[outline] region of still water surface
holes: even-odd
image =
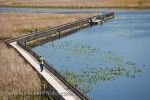
[[[56,69],[73,85],[78,84],[81,91],[87,95],[94,100],[150,100],[150,11],[136,11],[126,11],[117,11],[116,14],[115,19],[108,21],[102,25],[93,26],[79,31],[74,34],[52,42],[46,43],[40,46],[33,48],[34,51],[45,58],[45,59],[49,64],[53,64]]]

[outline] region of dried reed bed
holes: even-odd
[[[0,31],[1,29],[0,34],[0,38],[4,38],[15,37],[18,35],[22,34],[23,33],[30,33],[31,31],[43,29],[49,27],[55,26],[66,23],[79,19],[79,18],[83,18],[89,16],[88,14],[82,14],[82,16],[79,14],[66,15],[64,14],[41,14],[25,13],[0,13]]]
[[[33,71],[32,67],[23,60],[12,48],[8,49],[3,43],[0,43],[0,74],[0,91],[20,91],[25,90],[25,91],[29,90],[33,91],[34,90],[40,90],[40,79],[37,74],[36,71]]]
[[[0,0],[0,4],[3,5],[15,5],[22,6],[20,5],[25,6],[41,6],[45,7],[43,6],[59,7],[74,7],[78,8],[85,7],[140,7],[138,8],[143,7],[150,7],[150,0]]]
[[[69,22],[77,20],[77,19],[86,17],[91,16],[87,14],[77,15],[79,14],[69,15],[59,14],[61,15],[55,14],[42,14],[22,13],[0,13],[0,77],[0,91],[10,91],[15,90],[13,91],[29,90],[33,91],[34,90],[40,90],[41,88],[41,81],[39,77],[37,72],[27,63],[23,60],[15,50],[11,48],[7,48],[4,42],[5,39],[10,38],[16,37],[19,35],[25,34],[36,29],[36,30],[43,29],[49,27],[55,26]]]

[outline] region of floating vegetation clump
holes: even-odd
[[[62,50],[69,50],[73,53],[77,54],[78,55],[87,55],[85,54],[92,55],[94,53],[98,53],[100,50],[96,48],[91,47],[90,45],[78,43],[74,43],[74,45],[71,41],[69,42],[59,42],[55,43],[51,42],[50,41],[49,46],[55,49]]]
[[[84,55],[85,54],[92,55],[94,53],[98,53],[100,51],[95,48],[93,48],[87,45],[82,45],[84,44],[77,46],[75,47],[77,48],[73,48],[73,52],[74,52],[79,55]]]
[[[119,79],[117,78],[122,77],[135,78],[136,74],[142,71],[142,68],[135,66],[130,66],[129,64],[130,68],[122,67],[116,67],[108,68],[110,67],[105,68],[93,67],[85,69],[84,69],[79,73],[77,73],[69,71],[64,71],[63,74],[66,79],[73,85],[76,86],[74,85],[79,85],[80,89],[83,93],[88,93],[94,84],[95,84],[100,81],[105,81]]]
[[[82,70],[78,71],[66,69],[65,70],[65,66],[69,66],[64,64],[62,68],[63,71],[61,71],[64,76],[71,84],[75,86],[79,86],[80,90],[84,93],[89,93],[93,86],[99,82],[113,80],[120,78],[120,77],[135,78],[137,73],[139,73],[143,71],[142,67],[141,67],[134,62],[132,61],[127,61],[123,59],[123,57],[117,55],[110,51],[103,51],[99,48],[95,48],[83,42],[84,43],[74,43],[71,41],[64,42],[60,42],[56,41],[58,42],[50,42],[49,45],[52,49],[58,50],[62,50],[66,52],[70,52],[71,55],[65,55],[64,60],[68,61],[67,60],[68,58],[74,62],[84,62],[84,64],[82,63],[78,63],[80,64],[75,66],[79,66],[81,69]],[[81,57],[85,60],[82,61],[79,59],[76,60],[78,61],[72,60],[74,57]],[[75,65],[69,65],[70,67]]]

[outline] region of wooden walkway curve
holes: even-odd
[[[73,22],[65,24],[55,27],[49,29],[36,32],[15,38],[11,39],[5,40],[5,42],[8,46],[12,46],[13,47],[29,62],[40,75],[44,77],[51,87],[52,88],[54,88],[53,91],[56,91],[56,95],[60,97],[57,97],[64,100],[88,100],[91,99],[86,96],[79,90],[75,87],[73,86],[58,72],[57,71],[53,66],[51,66],[46,62],[45,61],[45,66],[43,71],[41,73],[40,71],[39,56],[29,48],[27,47],[27,43],[34,42],[32,41],[37,41],[37,43],[42,42],[41,40],[44,39],[57,39],[82,28],[87,27],[93,24],[93,26],[96,22],[97,24],[101,23],[106,20],[106,21],[110,19],[114,18],[114,13],[112,12],[108,13],[103,13],[100,17],[100,19],[93,20],[95,21],[90,23],[89,24],[89,19],[94,19],[97,17],[95,16],[83,19]],[[104,18],[101,18],[102,17]],[[56,36],[53,36],[54,35]]]
[[[9,44],[14,47],[29,63],[36,69],[39,73],[40,74],[53,86],[62,97],[66,100],[79,100],[81,99],[77,97],[79,96],[77,96],[63,84],[60,80],[47,70],[45,68],[41,73],[40,70],[40,66],[38,61],[28,52],[22,48],[18,45],[17,46],[17,42],[13,42]]]

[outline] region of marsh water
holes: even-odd
[[[117,11],[115,14],[115,19],[110,20],[101,25],[99,25],[83,29],[73,34],[52,42],[49,42],[39,46],[32,48],[36,53],[44,57],[47,62],[55,67],[73,86],[78,85],[78,87],[82,92],[93,100],[150,100],[150,11],[146,10],[142,10],[140,11],[136,10],[128,11]]]

